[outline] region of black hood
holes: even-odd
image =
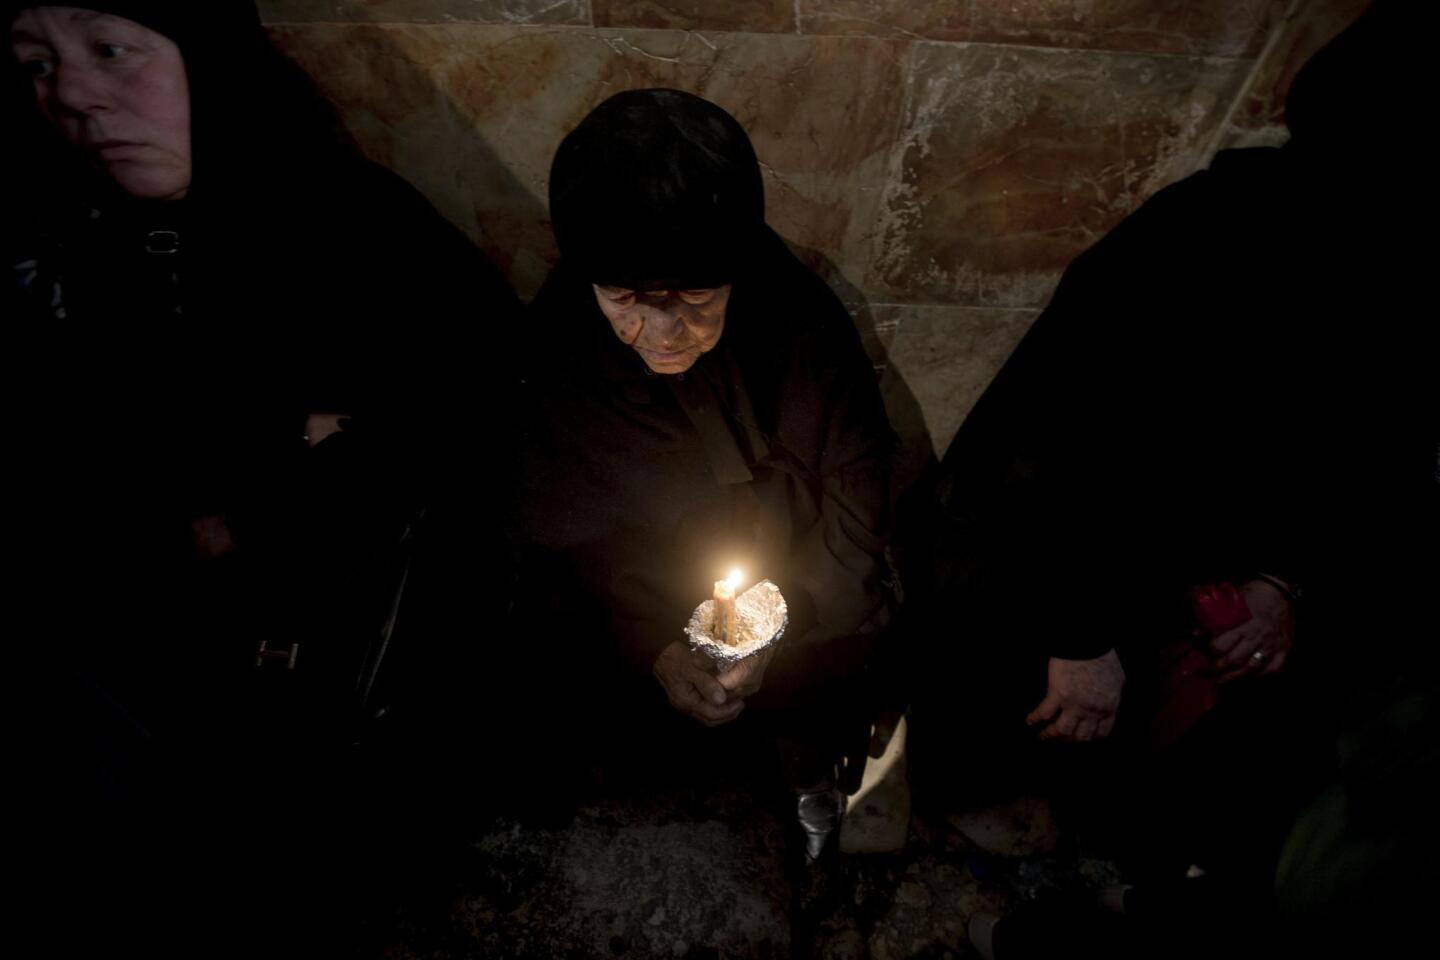
[[[1350,166],[1388,166],[1406,162],[1405,151],[1419,147],[1419,132],[1426,118],[1431,79],[1421,73],[1428,70],[1428,51],[1420,49],[1430,35],[1421,22],[1421,9],[1430,5],[1409,0],[1376,0],[1356,22],[1313,56],[1296,76],[1287,99],[1286,121],[1292,135],[1292,147],[1310,159]]]
[[[0,5],[7,27],[19,11],[27,8],[51,5],[74,6],[129,19],[170,38],[184,49],[203,42],[204,34],[231,34],[237,36],[258,31],[260,27],[258,12],[251,0],[204,0],[200,2],[181,2],[174,0],[81,0],[63,4],[47,4],[38,0],[0,0]]]
[[[562,257],[591,281],[635,289],[709,288],[732,282],[764,235],[764,191],[758,160],[744,128],[720,106],[683,91],[658,88],[622,92],[601,103],[559,144],[550,175],[550,214]]]

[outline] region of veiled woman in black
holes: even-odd
[[[520,410],[524,446],[518,540],[525,554],[523,590],[548,648],[589,666],[581,691],[571,710],[664,719],[664,703],[708,726],[728,724],[747,708],[814,749],[792,779],[830,790],[823,747],[844,676],[855,664],[856,636],[883,618],[883,534],[892,436],[871,368],[849,314],[825,284],[797,260],[765,222],[760,168],[743,128],[719,107],[687,93],[660,89],[623,92],[600,105],[560,144],[550,176],[551,215],[563,258],[535,300],[527,324],[527,394]],[[748,583],[767,578],[781,587],[792,621],[782,645],[717,674],[706,658],[690,653],[683,631],[692,610],[734,566]]]
[[[95,0],[80,7],[12,0],[1,7],[8,38],[10,124],[15,135],[5,223],[0,230],[0,296],[26,367],[11,378],[29,446],[20,476],[44,495],[48,542],[60,545],[62,565],[85,564],[91,573],[76,610],[92,620],[80,633],[95,637],[117,622],[145,623],[151,639],[197,594],[193,575],[210,556],[265,554],[262,578],[222,619],[238,620],[281,592],[308,593],[323,607],[338,570],[427,495],[463,407],[476,405],[482,384],[458,364],[512,327],[519,307],[498,270],[412,187],[359,155],[304,74],[273,49],[249,0],[194,4],[170,0]],[[175,690],[150,668],[151,657],[189,676],[214,661],[215,643],[191,643],[183,657],[96,640],[87,650],[141,686]],[[274,611],[266,626],[273,646],[294,622],[290,612]],[[258,637],[253,631],[235,657],[254,660]]]
[[[107,906],[91,922],[111,952],[133,932],[155,953],[187,912],[170,901],[184,891],[247,875],[233,864],[273,857],[295,888],[306,886],[314,836],[310,788],[329,775],[313,743],[350,749],[349,645],[363,649],[387,598],[371,577],[408,517],[434,493],[444,452],[488,382],[460,368],[512,328],[519,306],[498,271],[412,187],[355,151],[306,77],[271,46],[251,0],[84,0],[77,6],[10,0],[0,5],[4,28],[5,214],[0,221],[0,310],[6,321],[11,458],[23,578],[15,594],[38,609],[25,644],[48,659],[30,684],[48,774],[31,779],[58,828],[43,831],[59,883]],[[293,714],[242,711],[261,641],[281,652],[303,638],[292,681],[310,694]],[[277,918],[297,904],[275,895],[260,913]],[[247,902],[212,889],[213,902]]]

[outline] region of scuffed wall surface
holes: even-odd
[[[1299,65],[1362,11],[1366,0],[622,0],[264,0],[259,4],[277,43],[316,77],[368,154],[409,178],[504,268],[522,295],[533,295],[555,256],[544,204],[549,161],[558,142],[594,105],[620,89],[669,85],[707,96],[733,113],[749,129],[764,167],[769,220],[850,304],[878,365],[892,417],[913,463],[948,444],[963,417],[1048,298],[1068,262],[1161,187],[1205,166],[1217,148],[1281,143],[1284,95]]]

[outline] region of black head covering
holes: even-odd
[[[764,234],[764,196],[758,161],[745,130],[725,110],[697,96],[671,89],[645,89],[616,94],[598,106],[560,143],[549,178],[551,219],[564,260],[590,281],[637,289],[709,288],[733,281]]]
[[[247,19],[252,27],[259,28],[258,15],[252,3],[227,0],[207,0],[202,4],[178,2],[173,0],[82,0],[61,4],[50,4],[40,0],[0,0],[7,27],[21,9],[53,5],[74,6],[128,19],[165,35],[183,47],[209,24],[229,31],[246,25]],[[201,9],[214,19],[197,16]]]
[[[1407,162],[1398,152],[1419,145],[1413,141],[1428,106],[1420,98],[1429,96],[1428,55],[1421,47],[1430,33],[1421,22],[1421,9],[1429,5],[1406,0],[1376,0],[1357,21],[1313,56],[1297,74],[1287,98],[1286,117],[1294,149],[1312,159],[1347,165],[1390,165]]]

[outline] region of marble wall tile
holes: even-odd
[[[1204,165],[1215,142],[1244,145],[1283,136],[1283,96],[1300,65],[1362,10],[1368,0],[896,0],[471,0],[261,0],[276,43],[305,67],[335,102],[364,152],[408,178],[504,267],[523,296],[533,294],[556,257],[544,200],[550,160],[559,141],[594,105],[619,90],[661,85],[690,90],[722,104],[750,131],[763,165],[770,221],[851,307],[902,443],[901,484],[930,456],[942,454],[970,408],[1043,306],[1067,263],[1158,189]]]
[[[1284,14],[1291,0],[974,0],[973,40],[1069,48],[1081,48],[1203,56],[1254,57],[1263,49],[1270,29]]]
[[[294,22],[421,23],[472,22],[510,24],[590,24],[589,0],[257,0],[262,17],[267,24]]]
[[[624,27],[719,30],[754,32],[795,32],[796,24],[794,0],[591,0],[595,25],[599,27]]]
[[[794,35],[717,35],[672,31],[606,31],[466,26],[341,26],[313,25],[276,27],[277,39],[337,101],[368,153],[412,180],[496,256],[524,296],[534,292],[554,258],[545,204],[550,161],[560,140],[595,104],[622,89],[670,85],[708,97],[731,111],[750,132],[765,170],[769,222],[841,285],[847,276],[857,287],[866,268],[900,105],[904,44],[860,38],[804,38]]]
[[[853,305],[851,312],[861,336],[862,343],[875,368],[877,375],[883,375],[889,364],[889,353],[899,329],[899,316],[893,305],[885,305],[883,309],[875,308],[867,304]]]
[[[469,135],[456,124],[442,92],[439,77],[458,51],[441,32],[421,27],[388,27],[313,23],[271,25],[268,32],[278,48],[305,69],[334,104],[362,151],[373,160],[401,174],[432,201],[441,212],[479,241],[483,239],[474,224],[469,194],[453,167],[445,161]]]
[[[1049,47],[1099,49],[1209,56],[1254,57],[1262,48],[1271,25],[1281,17],[1290,0],[936,0],[922,3],[911,0],[800,0],[800,27],[802,32],[895,35],[946,41],[985,41]]]
[[[971,39],[974,0],[932,0],[928,3],[909,0],[798,0],[799,28],[803,33],[816,34],[899,36],[921,39],[964,41]]]
[[[875,304],[870,308],[877,328],[891,328],[881,388],[889,416],[902,444],[896,475],[902,486],[913,480],[928,456],[941,457],[970,410],[1038,315],[1038,310],[915,305]]]
[[[1291,84],[1300,70],[1311,57],[1359,17],[1370,4],[1371,0],[1302,0],[1277,27],[1274,41],[1257,67],[1232,116],[1231,129],[1225,146],[1273,145],[1289,138],[1285,126],[1285,104]]]
[[[1158,189],[1191,173],[1201,162],[1250,67],[1247,61],[973,45],[920,43],[914,46],[902,130],[881,216],[880,240],[866,289],[881,300],[1018,307],[1043,306],[1066,264]]]

